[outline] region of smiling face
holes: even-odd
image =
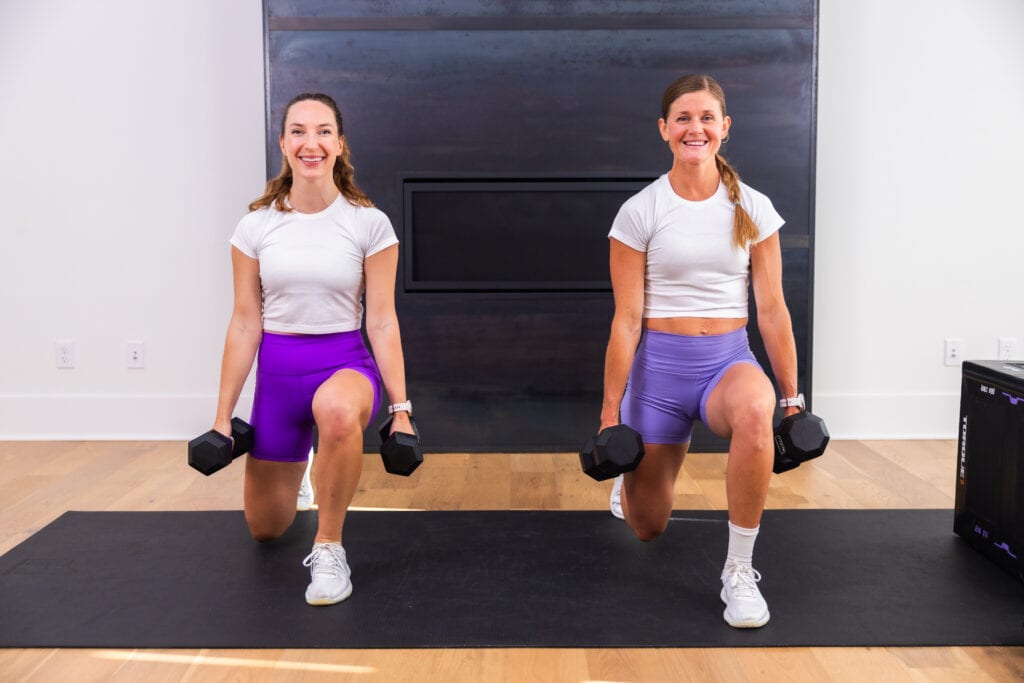
[[[659,127],[663,138],[668,144],[673,154],[676,164],[697,165],[714,161],[723,141],[727,136],[731,121],[724,113],[721,101],[707,90],[701,90],[683,94],[671,103],[666,114],[666,118],[659,119]]]
[[[342,151],[344,139],[340,134],[333,110],[325,104],[314,100],[304,100],[292,104],[286,114],[283,131],[279,142],[282,155],[287,161],[295,179],[301,178],[312,181],[326,180],[333,183],[333,171],[335,162]]]

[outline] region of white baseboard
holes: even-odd
[[[33,394],[0,394],[0,440],[188,440],[211,428],[216,408],[217,395]],[[234,414],[247,420],[251,410],[252,396],[242,395]]]

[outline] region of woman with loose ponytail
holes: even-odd
[[[230,240],[234,289],[234,305],[224,345],[219,396],[212,430],[231,438],[232,417],[242,389],[255,362],[256,376],[251,418],[253,444],[244,461],[244,515],[252,538],[261,542],[279,537],[291,526],[298,510],[312,507],[313,490],[318,504],[312,550],[301,562],[310,572],[304,600],[311,605],[330,605],[346,599],[353,590],[342,533],[348,507],[357,489],[363,463],[363,434],[378,413],[386,393],[392,416],[387,428],[416,439],[406,390],[403,354],[394,298],[399,242],[390,221],[356,184],[340,110],[332,98],[322,93],[302,93],[290,101],[283,112],[279,136],[283,167],[238,223]],[[316,428],[319,446],[315,460],[310,452]],[[366,334],[372,355],[363,340],[364,313]]]
[[[777,404],[776,389],[752,353],[747,336],[749,285],[754,292],[759,330],[788,416],[803,408],[803,395],[798,393],[796,348],[791,320],[783,295],[779,230],[784,222],[765,195],[745,184],[720,151],[732,125],[721,86],[710,76],[694,73],[672,82],[663,93],[659,130],[673,157],[670,170],[624,203],[610,228],[610,272],[616,306],[606,355],[601,430],[623,423],[640,433],[646,452],[637,469],[615,479],[610,500],[611,513],[625,520],[641,540],[650,541],[665,532],[673,506],[674,483],[687,453],[694,420],[702,420],[716,435],[729,440],[726,482],[729,513],[728,549],[720,579],[725,621],[735,628],[760,628],[771,616],[757,585],[761,575],[751,564],[773,464],[772,415]]]
[[[334,183],[345,198],[355,205],[372,207],[373,203],[355,183],[353,167],[350,160],[350,149],[346,143],[336,160],[332,172]],[[292,170],[287,158],[282,158],[282,167],[277,176],[267,182],[263,195],[249,204],[248,209],[252,211],[269,206],[273,204],[278,211],[289,211],[286,200],[292,185]],[[329,96],[322,93],[302,93],[293,98],[285,107],[286,113],[295,104],[306,101],[318,102],[331,109],[340,137],[344,138],[343,118],[337,103]],[[280,137],[284,138],[286,118],[282,116]]]

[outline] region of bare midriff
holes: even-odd
[[[710,318],[688,317],[673,317],[671,318],[646,318],[643,323],[646,329],[655,331],[688,336],[709,336],[726,334],[746,326],[748,318]]]

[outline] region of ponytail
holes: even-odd
[[[733,239],[734,247],[744,250],[759,237],[759,229],[741,204],[740,178],[738,174],[725,159],[722,155],[718,154],[716,158],[716,165],[720,175],[727,187],[729,199],[735,206],[734,216]]]

